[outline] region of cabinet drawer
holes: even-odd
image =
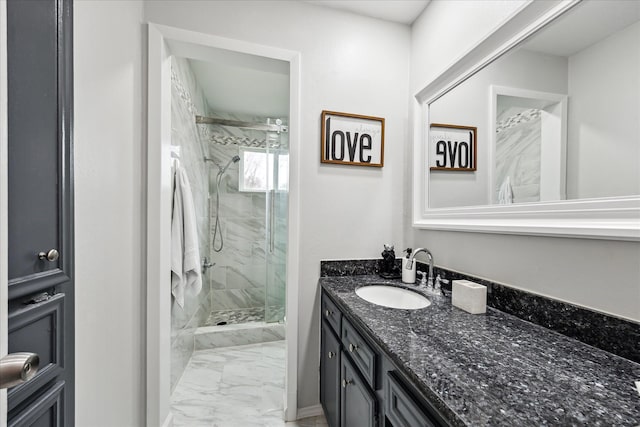
[[[349,354],[361,372],[364,378],[373,389],[376,389],[375,381],[376,367],[376,354],[368,344],[349,322],[346,318],[342,318],[342,325],[341,339],[346,353]]]
[[[439,424],[434,423],[423,411],[420,406],[402,384],[402,383],[397,377],[394,372],[388,372],[386,379],[385,394],[385,414],[395,427],[435,427]]]
[[[322,318],[326,320],[333,329],[336,335],[340,336],[341,330],[341,325],[342,315],[340,311],[330,299],[324,293],[322,296],[321,310],[321,314]]]

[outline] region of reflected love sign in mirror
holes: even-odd
[[[430,170],[451,171],[476,171],[477,127],[443,124],[431,124],[429,136],[430,164]]]

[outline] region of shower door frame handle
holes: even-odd
[[[275,241],[274,237],[275,231],[274,232],[275,224],[275,217],[274,213],[275,207],[275,189],[269,190],[269,199],[270,197],[269,204],[269,253],[273,254],[275,247]]]

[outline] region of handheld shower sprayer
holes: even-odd
[[[212,161],[218,166],[219,170],[216,176],[216,215],[214,227],[214,234],[212,242],[213,249],[215,252],[219,252],[223,249],[224,245],[224,241],[221,228],[219,215],[220,213],[220,186],[222,178],[224,174],[230,166],[231,164],[236,163],[241,159],[238,155],[234,155],[223,168],[219,163],[212,159],[205,157],[205,161]],[[220,246],[216,248],[216,241],[219,235]]]
[[[237,163],[240,159],[241,158],[237,155],[234,155],[229,161],[224,167],[225,168],[221,168],[219,172],[220,175],[225,173],[229,166],[233,163]]]

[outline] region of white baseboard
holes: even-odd
[[[167,417],[164,422],[163,421],[162,427],[173,427],[173,415],[170,411]]]
[[[321,405],[317,403],[317,405],[310,406],[302,408],[298,408],[297,415],[297,419],[301,419],[318,416],[323,415],[323,410]]]

